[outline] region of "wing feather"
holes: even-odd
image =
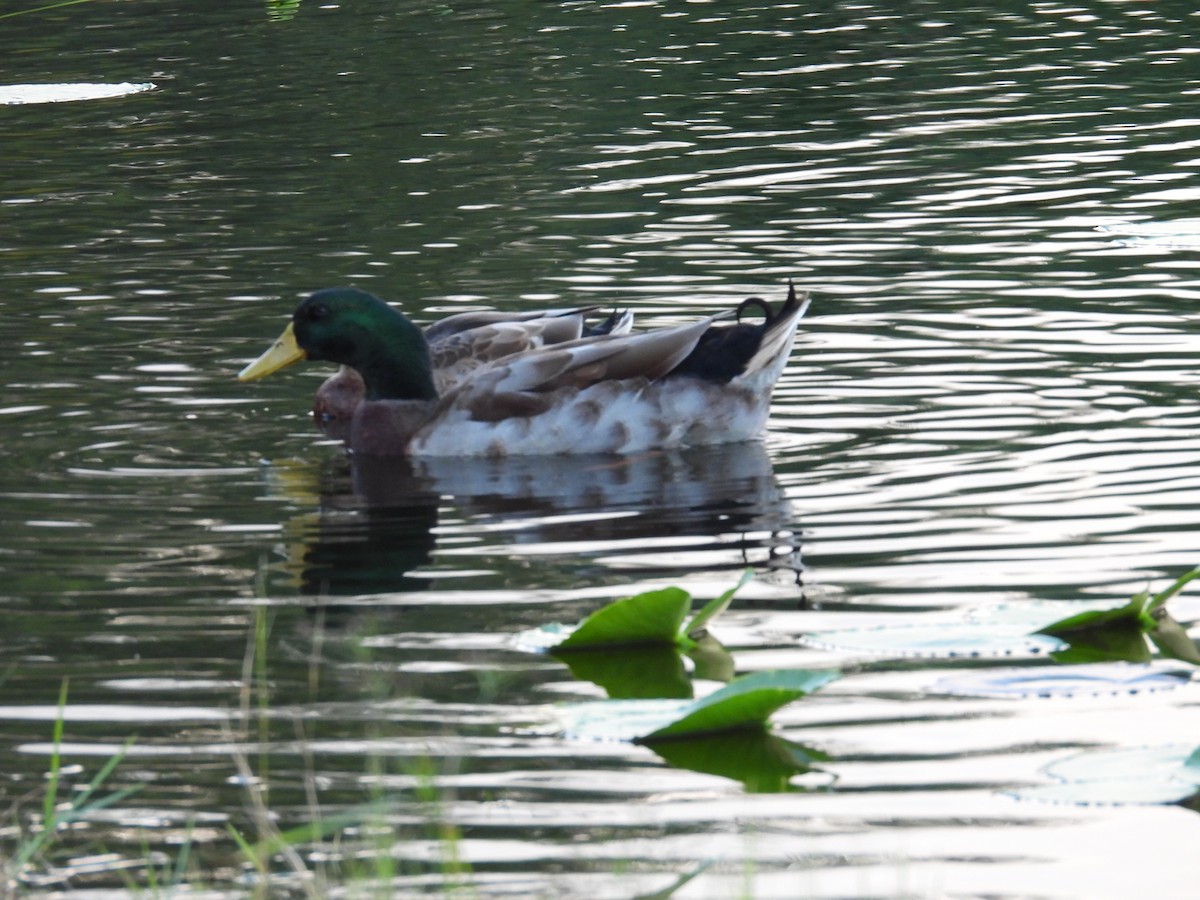
[[[487,368],[463,385],[464,389],[492,392],[546,392],[565,387],[581,388],[601,381],[639,378],[651,381],[663,376],[689,354],[713,319],[707,318],[686,325],[646,332],[603,336],[558,344],[527,353]]]
[[[520,312],[478,311],[454,314],[429,325],[424,330],[426,340],[431,344],[456,334],[478,328],[503,323],[524,323],[542,319],[566,319],[579,318],[581,325],[584,317],[600,307],[537,310]]]

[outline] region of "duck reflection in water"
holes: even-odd
[[[756,441],[739,444],[628,456],[584,456],[494,459],[406,459],[354,456],[347,464],[337,460],[320,472],[320,512],[300,517],[289,525],[288,565],[306,594],[341,596],[410,592],[430,588],[436,574],[462,576],[468,573],[502,571],[535,554],[540,562],[568,559],[567,576],[577,578],[582,566],[675,578],[695,571],[735,572],[747,566],[784,570],[798,579],[801,565],[790,511],[763,446]],[[275,483],[291,494],[303,489],[294,476],[283,476]]]

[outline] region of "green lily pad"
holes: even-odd
[[[1193,579],[1200,576],[1200,566],[1182,575],[1166,589],[1156,594],[1144,589],[1120,607],[1080,612],[1039,629],[1037,633],[1057,637],[1070,646],[1054,655],[1058,661],[1071,663],[1107,660],[1148,661],[1151,654],[1145,638],[1150,638],[1165,656],[1200,664],[1200,653],[1181,627],[1166,613],[1165,604]]]
[[[739,678],[683,710],[682,716],[638,739],[640,743],[652,743],[674,739],[746,730],[765,730],[770,715],[783,706],[813,691],[837,678],[840,674],[833,670],[776,670],[756,673]]]
[[[677,586],[650,591],[614,601],[587,617],[575,629],[553,623],[518,635],[516,643],[526,649],[549,653],[567,664],[574,676],[601,685],[612,699],[657,698],[691,698],[693,688],[684,668],[683,652],[693,660],[696,678],[721,681],[732,680],[735,669],[728,651],[706,631],[709,624],[730,605],[736,592],[752,578],[753,570],[746,570],[736,585],[704,605],[685,627],[684,623],[693,601],[690,594]]]
[[[567,653],[647,646],[674,646],[685,650],[693,648],[706,633],[708,624],[729,607],[736,592],[752,578],[754,571],[747,569],[734,587],[705,604],[684,628],[684,623],[694,598],[686,591],[676,586],[650,591],[613,601],[587,617],[573,629],[554,624],[521,635],[517,641],[524,646],[557,653]]]
[[[1069,605],[1079,611],[1062,618],[1062,605],[1033,602],[970,611],[965,618],[917,624],[850,628],[808,634],[800,638],[805,644],[821,649],[934,659],[976,659],[1047,655],[1061,663],[1093,663],[1109,661],[1148,662],[1152,656],[1147,637],[1163,656],[1200,665],[1200,650],[1165,610],[1166,602],[1200,574],[1198,566],[1155,595],[1144,590],[1118,608],[1087,600]]]
[[[1160,780],[1137,778],[1126,780],[1079,782],[1035,786],[1012,791],[1010,795],[1023,800],[1084,806],[1154,805],[1167,805],[1182,802],[1197,793],[1197,787],[1177,780],[1169,779]]]
[[[1063,637],[1081,631],[1133,624],[1146,631],[1156,626],[1152,614],[1163,606],[1189,582],[1200,575],[1200,567],[1196,567],[1179,578],[1165,590],[1153,595],[1147,589],[1138,593],[1127,603],[1119,607],[1101,610],[1090,610],[1065,618],[1040,629],[1039,633]]]
[[[1136,620],[1116,619],[1110,625],[1082,629],[1065,633],[1061,638],[1067,642],[1066,647],[1051,654],[1054,661],[1065,664],[1084,664],[1121,661],[1133,663],[1147,663],[1152,657],[1146,634]]]
[[[766,730],[769,716],[779,708],[839,677],[837,670],[776,670],[745,675],[699,701],[670,700],[610,700],[567,705],[559,708],[558,717],[565,736],[584,739],[629,741],[654,745],[658,742],[726,732]]]
[[[571,634],[551,649],[558,652],[658,645],[677,645],[685,616],[690,609],[691,595],[678,587],[668,587],[615,601],[587,617]]]

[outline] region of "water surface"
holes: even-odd
[[[1049,699],[948,693],[945,679],[1056,667],[1032,648],[972,660],[873,652],[807,639],[833,630],[939,626],[1035,601],[1118,600],[1197,565],[1194,512],[1200,499],[1196,234],[1194,16],[1138,4],[764,4],[731,10],[714,3],[344,4],[194,8],[147,2],[90,4],[9,18],[0,36],[7,85],[155,85],[116,96],[6,105],[0,279],[6,353],[0,354],[0,564],[4,617],[0,728],[5,807],[39,810],[61,680],[70,678],[63,761],[80,784],[133,735],[137,739],[110,781],[143,789],[76,827],[42,873],[48,885],[117,889],[191,838],[201,883],[225,886],[250,876],[224,826],[256,834],[245,782],[260,783],[283,828],[375,801],[376,818],[299,850],[310,868],[389,878],[396,896],[435,891],[460,863],[479,895],[623,897],[664,889],[710,855],[714,861],[677,896],[1187,897],[1197,818],[1187,806],[1034,804],[1013,792],[1052,781],[1044,768],[1082,750],[1194,744],[1193,688]],[[779,386],[763,445],[625,459],[355,467],[311,430],[307,409],[321,366],[239,386],[234,373],[273,338],[297,298],[318,287],[352,282],[427,320],[462,309],[608,303],[633,308],[642,322],[676,323],[756,295],[781,300],[789,278],[815,295],[813,311]],[[556,703],[604,696],[557,661],[521,650],[513,636],[549,621],[573,622],[610,598],[676,583],[703,600],[730,587],[746,565],[756,574],[715,630],[740,671],[835,666],[845,677],[776,716],[781,736],[827,757],[783,794],[752,794],[737,780],[673,765],[643,746],[565,739],[546,725]],[[280,861],[274,890],[299,890]],[[1200,618],[1185,593],[1175,617]]]

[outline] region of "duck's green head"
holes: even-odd
[[[363,377],[367,400],[391,399],[422,400],[436,399],[427,344],[420,329],[398,311],[371,294],[355,288],[331,288],[318,291],[302,301],[293,314],[292,321],[272,347],[238,374],[241,381],[249,381],[264,377],[301,359],[330,361],[350,366]]]

